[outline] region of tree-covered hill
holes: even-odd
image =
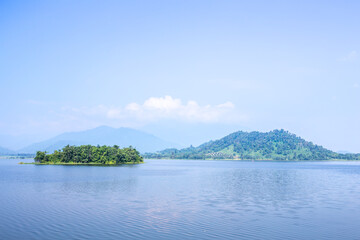
[[[149,153],[144,155],[145,158],[164,158],[187,159],[239,159],[250,160],[254,159],[263,160],[320,160],[345,159],[360,160],[360,154],[341,154],[328,150],[321,146],[314,144],[284,130],[275,130],[266,133],[254,131],[255,132],[248,132],[238,131],[218,140],[205,143],[197,147],[191,147],[179,150],[175,149],[168,149],[155,153]]]

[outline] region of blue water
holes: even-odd
[[[307,239],[360,239],[360,163],[356,162],[251,162],[229,161],[155,160],[146,160],[145,164],[114,167],[82,166],[50,166],[18,165],[19,160],[0,159],[0,239]]]

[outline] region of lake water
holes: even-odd
[[[360,239],[360,162],[252,162],[230,161],[156,160],[146,160],[146,164],[111,167],[85,166],[50,166],[18,165],[19,160],[0,159],[0,239],[168,239]]]

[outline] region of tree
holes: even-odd
[[[42,163],[88,163],[109,164],[136,163],[143,162],[143,159],[135,148],[132,147],[120,149],[119,146],[115,145],[113,147],[107,146],[94,146],[88,145],[76,146],[72,146],[66,145],[62,150],[56,151],[52,154],[47,154],[44,152],[38,151],[35,158],[35,162]]]

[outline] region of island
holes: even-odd
[[[47,154],[47,152],[37,151],[36,155],[34,159],[36,161],[32,164],[47,165],[111,165],[130,164],[134,164],[143,163],[143,159],[135,148],[131,147],[121,148],[116,145],[112,146],[94,146],[90,145],[72,146],[68,145],[60,150],[56,150],[51,154]]]
[[[282,129],[278,130],[277,129],[269,132],[260,132],[256,131],[250,132],[245,132],[241,131],[235,132],[215,141],[209,141],[197,147],[191,146],[180,150],[173,148],[153,153],[146,153],[142,156],[146,158],[163,159],[222,159],[245,160],[274,160],[278,161],[285,160],[291,161],[306,160],[360,160],[360,154],[343,154],[335,152],[305,140],[289,132]]]

